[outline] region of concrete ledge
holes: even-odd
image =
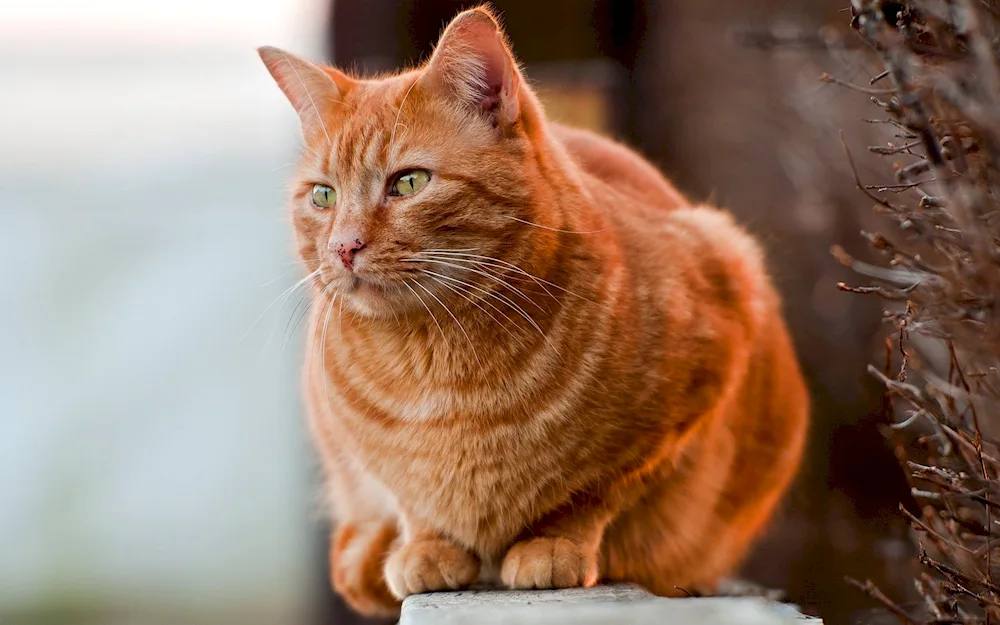
[[[432,593],[408,597],[403,604],[400,625],[601,625],[610,624],[633,625],[822,625],[822,620],[801,615],[794,606],[756,598],[723,597],[672,599],[657,597],[636,586],[616,585],[582,589],[538,591],[474,590],[444,593]]]

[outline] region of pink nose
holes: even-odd
[[[367,243],[359,236],[355,234],[344,236],[331,238],[329,245],[329,249],[333,252],[337,253],[345,267],[349,270],[353,270],[354,262],[357,253],[366,247]]]

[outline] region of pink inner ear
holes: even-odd
[[[485,77],[487,84],[499,91],[503,88],[508,80],[509,72],[507,53],[500,40],[499,32],[493,31],[483,34],[483,40],[477,48],[484,54],[485,66]]]
[[[496,126],[502,122],[509,123],[517,116],[516,90],[513,61],[492,18],[485,14],[477,12],[471,12],[456,19],[446,33],[439,47],[437,55],[442,62],[442,68],[449,67],[452,71],[444,70],[445,79],[457,88],[458,93],[463,94],[467,104],[476,108]]]
[[[489,116],[494,126],[498,125],[499,121],[498,116],[499,108],[502,103],[502,98],[508,95],[510,78],[510,69],[508,65],[507,53],[500,40],[499,35],[495,30],[484,36],[487,39],[479,49],[484,53],[484,74],[486,88],[479,105],[481,110]]]

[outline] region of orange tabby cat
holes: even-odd
[[[300,116],[307,149],[297,173],[291,207],[301,255],[315,287],[305,385],[312,432],[322,459],[338,524],[332,543],[333,585],[357,611],[392,615],[406,595],[494,581],[516,589],[590,586],[601,580],[629,580],[665,596],[681,588],[709,591],[736,567],[794,476],[807,428],[807,393],[757,245],[724,211],[690,204],[653,167],[629,150],[604,138],[548,122],[492,14],[482,7],[456,16],[424,67],[381,79],[361,80],[269,47],[259,50],[265,64]]]

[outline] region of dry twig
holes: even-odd
[[[914,582],[922,601],[919,613],[905,611],[871,583],[853,583],[908,625],[937,623],[1000,624],[1000,587],[995,580],[1000,528],[994,509],[1000,509],[1000,384],[1000,148],[1000,0],[852,0],[852,26],[882,62],[882,69],[870,82],[887,81],[883,90],[843,84],[852,90],[887,96],[887,100],[871,99],[888,117],[870,122],[882,124],[905,141],[868,148],[876,154],[917,160],[896,167],[896,182],[880,185],[862,185],[846,142],[843,146],[859,190],[876,203],[876,211],[891,218],[899,230],[895,235],[865,234],[885,266],[871,266],[834,249],[839,261],[873,280],[870,285],[838,285],[842,290],[879,295],[886,300],[886,319],[894,323],[900,362],[892,373],[892,343],[887,343],[887,368],[868,367],[882,383],[898,417],[889,430],[896,436],[909,433],[899,458],[922,509],[919,517],[904,510],[922,547],[919,560],[925,569]],[[898,192],[891,203],[872,190]],[[826,76],[826,82],[844,83]]]

